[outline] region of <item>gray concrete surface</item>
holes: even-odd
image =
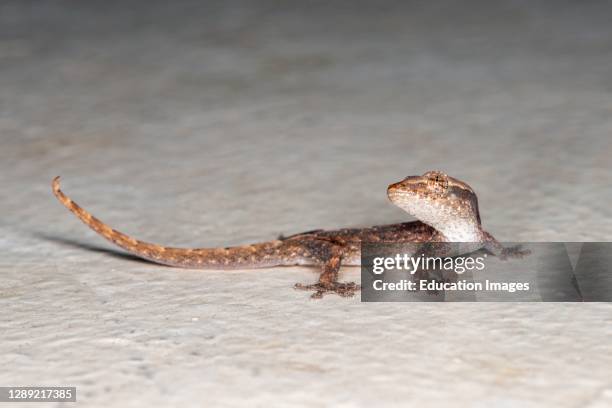
[[[0,385],[77,385],[79,406],[131,407],[160,406],[358,406],[606,407],[612,405],[612,306],[603,304],[367,304],[331,296],[315,303],[291,288],[293,283],[313,281],[317,275],[305,268],[223,272],[173,270],[128,258],[89,231],[54,200],[49,185],[52,176],[62,175],[64,188],[75,200],[112,225],[139,238],[170,245],[207,246],[243,243],[319,227],[360,226],[406,220],[405,215],[386,201],[385,186],[405,176],[438,168],[469,182],[478,191],[485,227],[502,240],[568,241],[609,240],[612,236],[612,27],[606,2],[371,2],[217,2],[39,2],[3,1],[0,5],[0,303]],[[347,280],[359,279],[355,268],[344,271]]]

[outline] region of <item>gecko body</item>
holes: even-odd
[[[294,265],[311,265],[320,267],[321,271],[318,282],[313,284],[295,284],[296,289],[313,290],[313,298],[319,298],[328,293],[336,293],[342,296],[352,296],[361,287],[353,282],[338,282],[340,265],[360,265],[361,242],[423,243],[434,242],[473,242],[472,250],[484,248],[496,255],[503,257],[515,254],[500,245],[492,236],[482,229],[476,194],[466,183],[437,171],[431,171],[419,176],[411,176],[388,187],[387,194],[391,202],[419,220],[417,221],[364,228],[352,228],[336,230],[315,230],[256,244],[221,248],[175,248],[141,241],[112,228],[89,213],[61,191],[58,176],[53,180],[52,187],[55,195],[61,203],[98,234],[135,256],[160,264],[176,267],[199,269],[244,269]]]

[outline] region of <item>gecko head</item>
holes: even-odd
[[[454,230],[447,232],[452,233],[458,229],[469,229],[478,230],[480,226],[480,219],[476,194],[470,186],[463,182],[438,171],[429,171],[420,176],[410,176],[389,186],[387,192],[390,201],[421,221],[444,233],[450,228]]]

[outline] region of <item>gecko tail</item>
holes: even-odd
[[[277,249],[283,243],[277,240],[257,244],[225,248],[176,248],[163,246],[138,240],[112,228],[81,207],[64,193],[60,188],[60,177],[56,176],[52,182],[52,189],[54,194],[63,205],[89,227],[104,238],[132,254],[141,258],[161,264],[178,267],[200,269],[233,269],[275,266],[280,264],[277,254]]]
[[[84,223],[101,236],[129,252],[140,257],[160,263],[171,264],[172,259],[168,259],[162,254],[170,249],[162,246],[141,241],[133,238],[112,228],[91,214],[80,206],[70,198],[64,194],[60,187],[60,177],[58,176],[53,179],[52,184],[53,193],[61,203]]]

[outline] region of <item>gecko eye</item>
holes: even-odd
[[[424,174],[427,178],[427,185],[429,190],[436,196],[440,197],[446,195],[448,188],[448,176],[443,173],[434,171]]]

